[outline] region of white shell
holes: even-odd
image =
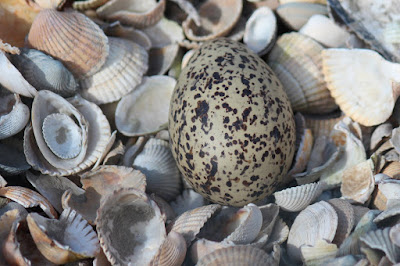
[[[30,113],[29,109],[26,105],[22,103],[20,98],[18,94],[9,94],[11,95],[0,96],[0,140],[10,137],[16,134],[22,130],[28,122],[30,117]]]
[[[360,238],[360,240],[372,248],[382,250],[386,255],[390,261],[390,262],[395,263],[399,261],[400,259],[400,248],[393,243],[390,239],[389,233],[391,228],[387,227],[386,228],[368,232],[368,233]]]
[[[310,183],[312,184],[307,184],[300,186],[290,188],[274,193],[275,199],[276,204],[280,206],[284,210],[293,212],[297,212],[303,210],[309,205],[322,193],[323,187],[322,183]]]

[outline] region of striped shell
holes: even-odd
[[[18,133],[25,127],[28,122],[30,117],[30,113],[29,109],[21,100],[19,94],[10,94],[2,96],[0,93],[0,140],[10,137]]]
[[[280,206],[284,210],[292,212],[296,212],[300,211],[304,209],[309,205],[322,193],[323,187],[322,183],[310,183],[312,184],[307,184],[300,186],[290,188],[274,193],[275,199],[276,204]]]

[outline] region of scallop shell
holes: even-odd
[[[41,253],[50,261],[57,264],[62,264],[85,258],[93,257],[100,251],[99,241],[94,230],[92,228],[81,216],[71,209],[65,209],[61,215],[59,220],[47,219],[35,213],[30,213],[27,217],[28,224],[32,237]]]
[[[107,37],[99,27],[92,21],[84,15],[75,11],[67,12],[61,12],[49,9],[43,9],[36,17],[29,32],[28,38],[28,42],[31,47],[44,52],[59,60],[74,74],[79,78],[92,75],[98,71],[105,62],[109,51],[108,41]]]
[[[376,249],[378,249],[384,252],[390,261],[391,263],[395,263],[399,261],[400,259],[400,248],[395,245],[391,242],[389,234],[390,230],[389,226],[387,228],[375,230],[376,231],[370,231],[359,239],[370,247]]]
[[[298,111],[306,113],[328,113],[338,108],[333,98],[332,98],[325,82],[321,68],[322,59],[321,54],[323,47],[315,41],[308,37],[298,33],[294,32],[281,35],[269,55],[267,61],[281,81],[291,103],[293,111]]]
[[[56,60],[42,52],[34,49],[23,48],[20,54],[12,56],[11,61],[31,85],[40,90],[50,90],[64,97],[69,97],[74,95],[78,89],[78,84],[72,74],[60,61]]]
[[[83,11],[91,9],[96,9],[96,8],[101,6],[109,1],[110,0],[84,0],[82,1],[74,1],[72,6],[73,6],[74,9],[81,11]]]
[[[16,134],[22,130],[29,121],[30,115],[29,109],[26,105],[22,103],[20,98],[18,94],[8,94],[10,95],[0,96],[0,140],[10,137]]]
[[[302,26],[302,28],[298,31],[301,33],[312,38],[325,46],[330,48],[334,48],[345,47],[346,45],[345,41],[350,38],[350,33],[336,24],[330,19],[323,15],[317,14],[310,17],[306,24]]]
[[[170,204],[174,211],[177,216],[178,216],[187,211],[206,205],[206,201],[203,196],[191,189],[185,189],[181,194],[177,196],[177,197],[174,201],[170,202]]]
[[[318,240],[324,239],[330,243],[334,238],[338,223],[338,217],[333,207],[326,202],[321,201],[309,206],[301,212],[296,218],[290,230],[288,238],[287,247],[288,255],[292,257],[296,261],[301,261],[302,259],[300,248],[304,245],[314,246]]]
[[[218,204],[212,204],[210,205],[202,206],[189,211],[185,212],[175,219],[168,227],[169,231],[174,231],[181,234],[185,239],[187,246],[194,240],[196,236],[207,221],[215,212],[222,207]]]
[[[141,85],[140,85],[131,93],[122,98],[117,107],[115,113],[115,120],[117,128],[121,133],[127,136],[136,136],[146,134],[157,131],[160,127],[162,125],[168,122],[169,105],[172,93],[176,83],[176,79],[166,76],[152,76],[150,77],[145,77]]]
[[[292,212],[296,212],[300,211],[304,209],[308,206],[318,197],[319,197],[323,190],[323,185],[320,183],[310,183],[312,184],[307,184],[295,187],[290,188],[274,193],[275,199],[275,203],[279,206],[284,210]]]
[[[162,18],[165,8],[166,0],[158,0],[157,2],[154,0],[144,2],[139,0],[111,0],[97,9],[96,12],[100,17],[112,21],[119,21],[123,24],[130,25],[136,28],[145,28],[151,26],[155,24]]]
[[[353,208],[351,204],[347,201],[342,199],[336,198],[332,199],[327,202],[332,205],[332,206],[335,210],[338,216],[338,225],[336,233],[334,238],[332,242],[335,244],[339,245],[349,236],[355,225],[354,209]]]
[[[270,256],[262,250],[254,247],[248,246],[234,246],[220,249],[206,255],[200,259],[196,265],[199,266],[209,266],[230,265],[234,266],[247,265],[252,265],[256,266],[269,265],[274,262],[272,257]]]
[[[243,6],[242,0],[208,0],[199,7],[200,25],[198,27],[191,18],[187,18],[182,24],[185,34],[189,40],[198,41],[204,41],[214,39],[214,38],[226,36],[239,20]]]
[[[33,120],[32,127],[28,126],[25,130],[24,145],[24,150],[28,163],[44,174],[55,175],[70,175],[81,171],[91,166],[100,158],[108,144],[111,134],[110,127],[106,118],[99,107],[93,103],[87,101],[78,96],[71,98],[67,101],[60,96],[49,91],[40,91],[33,101],[32,108],[32,114]],[[56,128],[62,128],[69,124],[74,126],[71,128],[80,129],[81,135],[76,131],[70,131],[71,135],[67,138],[60,140],[66,140],[59,145],[54,142],[50,143],[51,148],[47,145],[52,140],[56,141],[56,137],[64,137],[63,131],[53,134],[49,132],[45,138],[41,128],[47,124],[46,121],[50,124],[55,124]],[[66,141],[73,141],[73,136],[77,136],[80,141],[72,144],[74,156],[72,159],[68,159],[71,155],[69,145],[65,145]],[[55,150],[60,156],[54,155]],[[69,116],[74,117],[75,121],[71,118]],[[59,116],[62,120],[57,120]],[[79,126],[75,124],[77,120]]]
[[[162,265],[182,265],[185,258],[187,248],[185,240],[179,233],[173,231],[170,232],[165,240],[161,246],[158,252],[153,259],[150,264],[151,266]]]
[[[243,38],[243,42],[254,52],[261,56],[267,53],[272,47],[276,38],[277,32],[277,21],[275,16],[273,12],[270,8],[266,7],[260,7],[254,11],[248,20],[247,20]]]
[[[109,37],[109,42],[110,50],[107,59],[101,69],[93,75],[80,81],[81,93],[84,98],[97,104],[109,103],[120,99],[125,95],[132,91],[141,83],[143,74],[148,70],[148,55],[145,49],[139,45],[131,41],[120,38]]]
[[[397,88],[400,81],[400,65],[385,60],[375,51],[363,49],[327,49],[322,52],[323,71],[329,90],[337,103],[346,115],[363,125],[368,126],[377,125],[386,121],[392,113],[395,102],[398,96]],[[348,71],[347,65],[352,65],[351,71]]]
[[[159,209],[155,203],[147,198],[143,192],[131,188],[117,190],[102,201],[96,218],[97,230],[101,246],[109,261],[114,265],[147,265],[154,258],[166,237],[166,233],[164,223]]]

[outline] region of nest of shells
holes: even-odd
[[[350,0],[18,0],[0,2],[0,167],[0,265],[51,265],[55,264],[80,265],[392,265],[400,263],[400,105],[397,100],[400,94],[400,1]],[[243,43],[269,65],[281,83],[295,115],[296,127],[296,151],[290,169],[274,193],[256,202],[234,207],[212,203],[196,192],[182,176],[172,154],[167,127],[171,96],[180,74],[194,52],[204,42],[222,37]]]

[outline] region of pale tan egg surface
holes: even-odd
[[[172,152],[179,168],[184,177],[196,191],[211,201],[225,205],[240,206],[261,199],[270,194],[277,188],[291,165],[295,149],[295,125],[290,104],[280,82],[266,63],[242,44],[228,39],[221,38],[204,43],[193,55],[188,64],[181,73],[171,99],[169,119],[169,128]]]

